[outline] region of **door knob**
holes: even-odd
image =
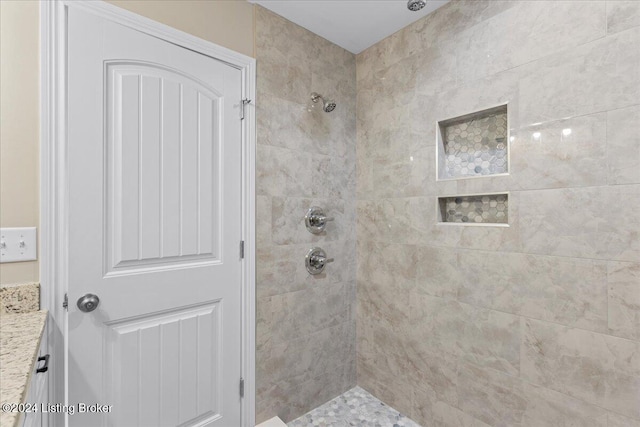
[[[326,227],[328,221],[333,221],[334,218],[325,215],[323,209],[319,207],[311,207],[307,212],[305,216],[305,224],[309,232],[314,234],[318,234],[322,232]]]
[[[87,313],[93,311],[98,307],[100,300],[98,296],[93,294],[88,293],[78,299],[77,303],[77,307],[83,312]]]
[[[306,256],[305,260],[305,264],[307,269],[310,274],[315,275],[322,273],[326,266],[326,264],[334,261],[334,258],[327,258],[325,251],[322,249],[317,247],[309,250]]]

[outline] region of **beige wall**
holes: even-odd
[[[244,54],[254,57],[254,26],[253,5],[243,0],[199,0],[169,1],[147,0],[106,0],[110,3],[157,21]]]
[[[39,5],[36,1],[2,1],[0,3],[0,191],[0,227],[38,226],[39,218],[38,166],[39,159]],[[250,56],[254,56],[254,13],[252,5],[242,0],[232,1],[210,1],[111,1],[111,3],[202,38]],[[29,282],[38,280],[38,262],[4,264],[0,265],[0,284]]]
[[[38,3],[34,1],[0,1],[0,227],[38,226],[39,217],[38,198],[39,132],[39,45],[38,36],[39,32]],[[38,262],[33,262],[0,264],[0,284],[38,281]]]

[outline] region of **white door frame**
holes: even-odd
[[[41,308],[49,311],[50,315],[48,332],[52,366],[49,391],[49,401],[68,404],[68,364],[67,360],[68,342],[67,313],[63,306],[68,288],[67,264],[69,260],[67,248],[69,226],[68,222],[67,123],[66,87],[67,63],[66,41],[68,8],[74,7],[224,62],[242,71],[242,98],[255,100],[256,64],[255,59],[101,1],[86,1],[51,0],[41,1],[40,12],[41,62],[40,113],[40,262]],[[245,256],[242,268],[242,375],[244,379],[244,398],[242,402],[242,427],[255,427],[255,167],[256,145],[254,101],[245,110],[242,133],[242,238],[245,243]],[[60,425],[62,420],[52,418],[49,425]],[[69,425],[65,416],[64,425]]]

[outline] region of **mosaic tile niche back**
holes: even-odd
[[[440,147],[443,152],[440,157],[444,160],[441,164],[440,179],[446,179],[503,174],[508,172],[508,135],[507,106],[502,106],[496,108],[445,121],[439,123],[442,141]]]

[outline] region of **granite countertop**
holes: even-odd
[[[40,291],[38,283],[25,283],[27,284],[4,285],[0,286],[0,313],[17,313],[34,312],[39,310],[39,295]]]
[[[47,311],[35,311],[23,313],[0,314],[0,403],[22,403],[26,397],[27,388],[30,380],[47,317]],[[0,426],[15,426],[20,416],[18,412],[0,412]]]

